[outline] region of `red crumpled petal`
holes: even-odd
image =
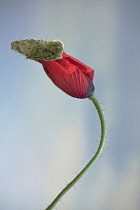
[[[93,80],[94,74],[94,70],[87,66],[83,63],[76,59],[68,55],[64,52],[63,53],[63,58],[64,58],[68,61],[76,66],[78,66],[82,72],[88,76],[91,80]],[[67,71],[66,72],[67,74]]]
[[[94,70],[79,61],[63,52],[62,58],[60,59],[55,60],[51,61],[39,60],[37,61],[39,62],[43,65],[44,69],[48,76],[56,86],[69,95],[73,97],[80,98],[85,98],[91,96],[94,90],[94,87],[92,81],[94,74]]]
[[[55,75],[50,73],[49,76],[49,77],[57,87],[58,87],[66,93],[71,96],[78,98],[86,98],[86,95],[88,87],[88,82],[84,75],[83,74],[78,68],[77,70],[70,74],[60,73]]]

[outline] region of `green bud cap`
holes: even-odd
[[[21,40],[12,42],[11,45],[11,49],[12,49],[26,56],[27,59],[36,60],[44,60],[49,61],[58,59],[62,58],[62,54],[64,49],[64,47],[62,43],[58,41],[49,41],[37,40],[31,39],[27,39],[25,40]]]

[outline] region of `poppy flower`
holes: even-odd
[[[94,75],[94,70],[87,66],[81,62],[63,52],[63,44],[58,41],[49,42],[41,40],[36,40],[30,39],[28,40],[24,40],[16,41],[11,43],[11,49],[12,49],[24,55],[29,59],[34,60],[42,64],[45,71],[48,76],[56,86],[69,95],[76,98],[89,98],[94,104],[99,116],[101,125],[101,136],[100,143],[96,152],[92,158],[82,170],[76,176],[57,196],[52,202],[45,210],[49,210],[53,209],[58,202],[78,181],[87,171],[92,165],[99,156],[102,151],[104,145],[105,139],[105,132],[106,130],[104,116],[102,110],[98,101],[93,93],[94,91],[94,86],[92,82]]]
[[[94,75],[94,70],[87,66],[81,62],[63,52],[63,46],[61,42],[57,41],[52,42],[48,42],[41,40],[35,40],[32,39],[28,40],[24,40],[16,41],[11,44],[11,48],[23,54],[28,58],[36,61],[42,64],[45,71],[48,76],[56,86],[69,95],[76,98],[87,98],[91,96],[93,94],[94,90],[94,86],[92,82]]]

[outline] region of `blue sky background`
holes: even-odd
[[[30,60],[26,60],[25,57],[11,50],[9,45],[12,41],[29,38],[51,40],[57,39],[63,42],[67,53],[83,62],[95,70],[94,84],[96,89],[95,94],[105,112],[107,127],[107,138],[104,151],[94,165],[75,187],[69,191],[57,205],[57,210],[138,210],[140,205],[140,134],[139,130],[140,124],[140,84],[139,80],[140,76],[140,1],[136,0],[74,0],[69,1],[63,0],[30,0],[26,1],[12,0],[3,0],[0,5],[0,26],[1,30],[0,41],[0,144],[0,210],[44,210],[55,197],[87,163],[95,152],[99,143],[100,133],[100,125],[96,111],[91,101],[72,98],[61,91],[47,78],[40,64]]]

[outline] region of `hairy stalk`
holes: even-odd
[[[67,191],[71,189],[78,181],[86,172],[91,166],[98,157],[102,151],[103,147],[104,147],[105,137],[105,133],[106,129],[105,126],[105,122],[103,112],[98,101],[94,95],[93,93],[93,95],[89,97],[89,98],[94,104],[98,113],[100,119],[101,127],[101,136],[100,143],[97,150],[95,154],[91,160],[89,162],[77,176],[63,189],[53,201],[45,210],[49,210],[53,209],[60,199],[65,195]]]

